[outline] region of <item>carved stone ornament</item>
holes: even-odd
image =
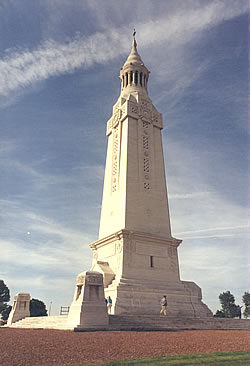
[[[76,284],[79,285],[83,285],[84,284],[85,276],[86,275],[78,275],[76,280]]]
[[[118,240],[116,243],[116,253],[121,253],[123,245],[122,244],[121,240]]]
[[[152,117],[152,121],[157,124],[158,122],[158,115],[155,113],[153,113]]]
[[[147,100],[143,99],[141,101],[141,105],[148,108],[149,106],[149,102]]]
[[[86,282],[90,285],[102,285],[103,283],[103,278],[98,276],[99,277],[95,276],[86,276]]]
[[[162,118],[160,113],[154,112],[153,111],[152,117],[152,121],[153,125],[158,127],[162,129],[163,127]]]
[[[113,117],[113,126],[111,127],[116,127],[118,125],[119,121],[119,117],[118,110]]]
[[[124,239],[124,250],[126,253],[126,255],[124,257],[124,265],[127,267],[131,267],[133,258],[133,251],[134,243],[133,236],[130,232]]]
[[[148,119],[152,118],[151,117],[151,113],[150,109],[149,109],[145,107],[141,106],[140,111],[143,116]]]
[[[131,112],[135,114],[139,113],[138,112],[138,107],[136,106],[132,106],[131,108]]]
[[[171,258],[172,257],[176,255],[176,249],[171,246],[169,246],[168,249],[168,254]]]

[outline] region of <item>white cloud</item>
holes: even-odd
[[[16,201],[1,200],[0,202],[2,209],[2,215],[0,231],[2,238],[7,237],[7,239],[0,239],[0,262],[7,265],[9,261],[14,265],[46,270],[60,268],[63,273],[71,271],[76,267],[80,267],[84,262],[88,263],[91,259],[91,251],[87,245],[93,240],[93,236],[58,223],[51,218],[39,215],[31,211],[26,211],[20,202]],[[27,231],[30,233],[27,237]],[[5,223],[7,223],[7,229]]]
[[[220,234],[216,233],[218,234],[205,235],[199,236],[185,236],[184,239],[185,241],[189,239],[189,240],[200,239],[217,238],[224,238],[235,237],[245,235],[241,233],[227,234]],[[177,237],[178,236],[183,234],[177,233]]]
[[[34,212],[25,210],[22,203],[18,201],[2,200],[0,202],[3,214],[0,227],[0,235],[3,238],[7,229],[7,239],[0,239],[0,277],[4,279],[11,291],[12,296],[19,292],[29,292],[33,298],[38,298],[49,304],[53,299],[53,313],[58,314],[61,305],[70,305],[74,290],[76,275],[82,271],[90,268],[92,256],[88,244],[93,241],[93,236],[58,223],[53,219],[49,217],[38,215]],[[27,229],[29,229],[30,235],[27,236]],[[7,222],[7,228],[4,222]]]
[[[20,161],[16,158],[10,156],[10,154],[0,161],[0,167],[8,169],[9,174],[13,173],[20,178],[28,181],[32,184],[33,188],[41,190],[48,188],[51,185],[56,185],[58,186],[66,184],[73,184],[76,182],[76,178],[72,176],[62,175],[58,175],[46,173],[40,168],[37,167],[50,159],[48,158],[41,159],[32,163],[25,163]],[[3,144],[2,151],[6,155],[12,151],[17,149],[17,146],[10,143],[5,143],[7,144]]]
[[[102,181],[104,176],[104,166],[102,165],[87,165],[86,163],[84,164],[78,165],[73,167],[72,170],[76,172],[83,173],[88,177],[88,179],[100,180]]]
[[[105,63],[122,54],[127,53],[129,38],[127,34],[128,25],[127,27],[109,29],[102,33],[96,33],[92,36],[75,39],[63,44],[52,40],[48,40],[32,51],[30,50],[20,50],[9,52],[5,58],[0,61],[0,77],[1,81],[0,90],[0,95],[5,96],[14,91],[20,88],[26,87],[38,81],[45,80],[49,77],[65,73],[72,72],[78,68],[86,68],[90,67],[95,63]],[[137,28],[140,35],[140,43],[141,47],[147,47],[153,44],[165,41],[175,44],[186,42],[191,39],[200,35],[201,32],[207,28],[241,14],[247,11],[247,5],[243,2],[238,3],[230,2],[231,6],[228,6],[228,2],[214,2],[204,7],[175,14],[170,18],[165,18],[138,24]]]
[[[192,192],[190,193],[186,193],[174,194],[170,194],[168,195],[169,199],[183,199],[198,198],[206,196],[210,194],[212,192]]]
[[[246,178],[230,174],[223,182],[225,184],[217,183],[217,177],[223,176],[224,160],[221,161],[221,146],[210,146],[206,149],[196,151],[190,143],[182,140],[178,141],[170,136],[163,138],[163,143],[166,148],[166,169],[169,197],[169,201],[173,234],[182,238],[182,235],[189,236],[193,236],[197,234],[212,235],[223,234],[217,231],[225,230],[225,234],[235,234],[237,231],[244,232],[247,224],[247,216],[246,207],[236,200],[231,198],[237,198],[239,184],[238,181]],[[232,175],[233,181],[229,182]]]
[[[7,155],[14,151],[18,148],[17,143],[13,142],[15,141],[7,140],[1,140],[0,143],[0,156],[5,156],[7,153]]]
[[[9,263],[14,267],[25,268],[37,275],[37,271],[44,271],[51,272],[55,271],[64,275],[67,273],[74,273],[76,268],[80,268],[90,263],[91,251],[88,247],[90,241],[86,240],[86,236],[75,233],[71,230],[71,234],[66,230],[60,232],[56,229],[34,225],[33,230],[30,236],[32,241],[32,236],[36,235],[36,239],[31,245],[26,241],[22,241],[0,240],[0,262],[3,267]],[[40,242],[37,238],[37,232],[41,232],[44,236]],[[58,242],[49,238],[55,235],[59,238]]]
[[[245,229],[249,227],[246,225],[237,225],[239,226],[223,227],[218,227],[208,228],[200,230],[186,231],[178,233],[178,235],[188,234],[193,233],[191,234],[198,233],[207,232],[214,231],[212,232],[221,231],[230,231],[232,230]]]
[[[192,240],[185,239],[184,243],[180,247],[179,253],[180,263],[181,277],[186,280],[194,281],[203,289],[203,301],[215,312],[220,306],[218,297],[221,292],[229,290],[235,295],[237,304],[241,303],[241,299],[244,292],[248,287],[247,281],[248,277],[248,263],[246,249],[246,241],[236,237],[232,239],[228,238],[224,241],[222,237],[210,238],[203,238],[199,243],[195,242],[195,246]]]
[[[16,264],[20,265],[40,267],[48,267],[59,263],[58,259],[48,254],[46,255],[39,253],[39,248],[33,249],[29,248],[25,248],[18,243],[4,240],[0,240],[0,249],[1,257],[0,259],[2,263],[11,261],[12,265],[16,265]]]

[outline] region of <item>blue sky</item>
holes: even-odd
[[[97,239],[98,233],[106,148],[106,121],[111,117],[112,107],[120,93],[119,71],[130,52],[133,28],[137,30],[138,51],[150,71],[149,94],[154,104],[164,117],[163,141],[173,237],[183,239],[179,252],[181,276],[183,280],[193,280],[202,287],[204,300],[214,312],[220,307],[218,297],[220,292],[229,290],[235,295],[237,303],[241,303],[242,294],[248,290],[247,200],[248,182],[247,157],[248,34],[248,2],[244,0],[163,0],[117,1],[111,0],[0,0],[0,7],[0,276],[10,288],[12,296],[19,292],[30,292],[32,297],[42,299],[48,306],[52,300],[52,313],[57,314],[61,305],[70,305],[73,297],[75,278],[78,273],[90,268],[92,257],[88,244]]]

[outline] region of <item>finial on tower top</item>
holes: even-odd
[[[134,28],[133,35],[133,44],[132,42],[133,47],[135,47],[136,49],[137,45],[135,38],[136,32]]]

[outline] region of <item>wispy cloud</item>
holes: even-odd
[[[30,165],[27,165],[23,163],[16,161],[12,161],[11,164],[12,168],[19,170],[22,174],[27,174],[28,178],[32,177],[36,183],[40,188],[43,188],[49,185],[54,184],[71,183],[72,183],[72,179],[71,177],[47,174],[45,173],[41,173],[36,169]]]
[[[243,293],[247,290],[248,286],[247,282],[248,276],[248,266],[246,240],[242,240],[238,237],[227,238],[219,237],[212,238],[201,237],[202,240],[193,242],[186,239],[179,249],[181,277],[187,280],[193,280],[203,289],[203,300],[214,312],[220,308],[218,296],[221,292],[229,290],[234,294],[237,304],[241,303]]]
[[[237,237],[242,236],[246,236],[245,233],[240,233],[224,234],[220,234],[216,233],[218,234],[207,235],[189,236],[185,236],[184,238],[186,242],[186,240],[203,239],[207,239],[224,238]],[[180,235],[182,234],[178,234],[176,235]]]
[[[170,194],[168,195],[169,199],[189,199],[202,197],[207,196],[212,192],[191,192],[193,193],[188,193],[174,194]]]
[[[23,247],[20,243],[3,240],[0,240],[0,249],[1,257],[0,259],[2,263],[7,262],[11,259],[12,265],[16,264],[20,265],[36,267],[49,267],[58,263],[59,263],[59,259],[49,254],[50,253],[45,254],[39,253],[39,248],[36,248],[36,250],[32,250],[31,248],[27,248]],[[23,258],[27,258],[24,263]]]
[[[0,141],[0,156],[5,156],[3,155],[9,154],[13,151],[17,149],[17,143],[13,142],[15,141],[7,140],[4,140]]]
[[[89,258],[91,253],[87,245],[91,242],[92,237],[82,232],[73,229],[67,228],[63,225],[57,223],[50,218],[38,215],[32,212],[17,209],[15,212],[16,218],[21,212],[23,220],[19,222],[19,229],[23,231],[23,240],[19,234],[20,239],[13,238],[13,240],[0,240],[0,262],[7,264],[11,258],[12,264],[39,269],[52,268],[62,268],[65,273],[65,264],[68,271],[73,271],[74,266],[80,266],[83,260],[79,254],[87,253]],[[28,230],[28,234],[24,232]],[[26,258],[25,262],[22,258]],[[22,229],[20,225],[23,225]]]
[[[206,229],[191,231],[186,231],[178,233],[176,234],[180,235],[187,234],[193,233],[191,234],[198,233],[211,232],[220,231],[237,230],[242,229],[246,229],[249,227],[246,225],[237,225],[239,226],[223,227],[215,227],[211,228],[211,227]]]
[[[32,222],[29,226],[30,230],[34,230],[47,235],[54,235],[59,237],[63,239],[63,241],[71,242],[70,248],[68,249],[72,250],[72,247],[76,247],[84,241],[90,242],[92,237],[88,237],[84,234],[75,230],[65,228],[63,225],[56,223],[52,220],[46,217],[43,217],[39,215],[35,214],[31,212],[28,212],[25,214],[28,219],[32,220]]]
[[[53,306],[56,314],[62,303],[62,287],[65,292],[63,296],[66,305],[70,305],[71,299],[74,289],[74,281],[76,274],[91,267],[91,251],[87,245],[96,238],[85,230],[81,231],[60,223],[54,218],[42,215],[30,210],[26,210],[23,202],[16,200],[6,200],[2,199],[0,203],[1,208],[0,213],[0,277],[4,278],[6,282],[11,290],[12,295],[18,292],[23,291],[31,293],[31,296],[39,298],[48,303],[53,299]],[[11,271],[9,270],[11,262]]]
[[[0,95],[6,96],[13,91],[29,86],[36,82],[48,79],[49,77],[71,72],[79,68],[87,68],[96,63],[105,63],[127,52],[129,41],[127,34],[128,26],[120,28],[114,28],[102,33],[96,33],[88,37],[79,37],[63,44],[52,40],[48,40],[32,51],[25,49],[21,50],[9,51],[5,58],[0,61]],[[168,41],[176,44],[184,42],[200,35],[200,32],[207,28],[239,15],[247,11],[247,7],[245,2],[237,2],[237,7],[233,1],[229,3],[233,6],[228,6],[228,2],[224,2],[216,1],[204,7],[195,10],[178,13],[169,18],[165,18],[145,23],[138,24],[137,28],[141,35],[140,43],[142,47],[147,47],[156,42]]]
[[[95,180],[103,180],[104,174],[104,166],[102,165],[93,165],[91,166],[86,164],[83,164],[75,166],[72,169],[73,171],[81,173],[84,172],[87,176],[92,178]]]

